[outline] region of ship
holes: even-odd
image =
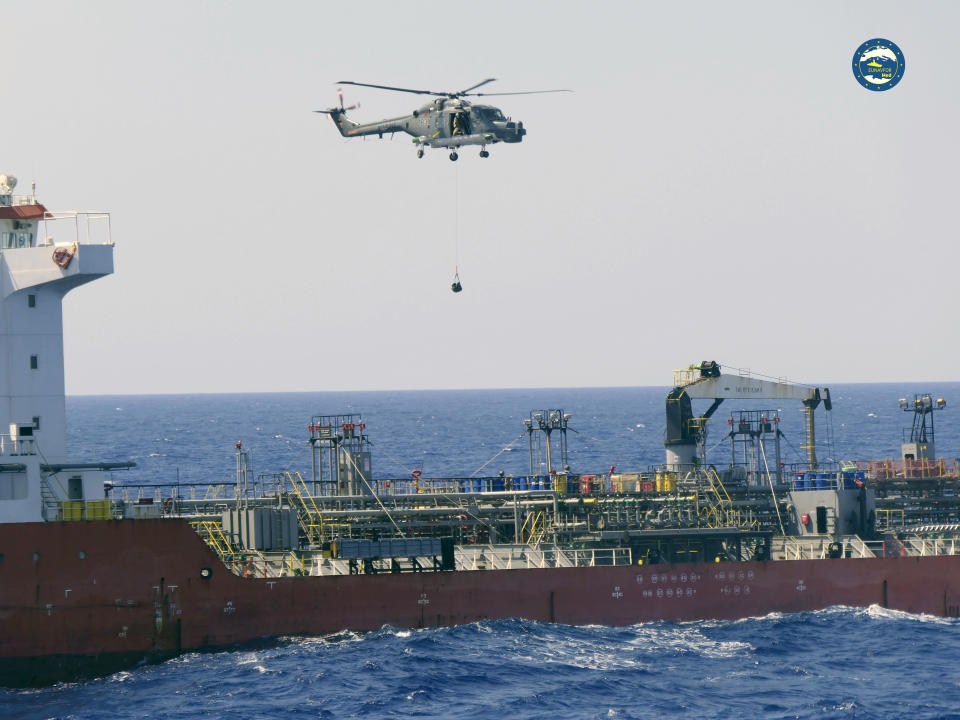
[[[374,630],[384,626],[420,628],[511,618],[580,625],[727,619],[816,610],[835,605],[880,607],[943,616],[960,615],[960,538],[946,516],[935,538],[923,532],[907,509],[957,492],[957,468],[933,461],[932,411],[945,403],[924,396],[902,403],[915,412],[914,432],[900,464],[829,465],[816,458],[815,412],[831,405],[829,389],[725,372],[713,361],[680,370],[666,399],[665,463],[643,472],[572,473],[565,445],[570,415],[557,407],[534,411],[523,421],[530,448],[530,473],[522,476],[375,479],[369,431],[360,414],[315,415],[306,426],[313,459],[309,471],[279,473],[269,482],[251,478],[246,450],[237,442],[235,482],[202,488],[114,483],[130,461],[76,462],[67,448],[61,302],[67,292],[114,272],[109,213],[50,211],[31,194],[17,196],[13,176],[0,176],[0,281],[2,285],[0,444],[0,686],[25,687],[93,677],[196,650],[214,650],[266,639]],[[732,460],[725,468],[706,463],[705,437],[720,403],[744,398],[800,402],[805,417],[805,463],[794,468],[780,460],[779,410],[736,410],[727,421]],[[705,413],[694,413],[694,402],[711,401]],[[544,473],[534,450],[546,452]]]

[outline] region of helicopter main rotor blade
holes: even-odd
[[[430,95],[446,97],[450,94],[426,90],[420,90],[373,84],[349,81],[338,81],[338,84],[344,84],[358,86],[368,87],[415,94]]]
[[[468,92],[496,80],[495,78],[488,78],[457,93],[453,93],[450,95],[460,96],[472,93]]]
[[[515,95],[538,94],[549,93],[570,92],[574,92],[569,89],[554,89],[550,90],[525,91],[515,92],[479,93],[463,93],[472,96],[504,96]]]

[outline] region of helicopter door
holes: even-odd
[[[451,112],[451,135],[465,135],[469,134],[469,116],[467,112],[459,111]]]

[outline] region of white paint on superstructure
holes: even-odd
[[[103,213],[75,212],[51,214],[31,196],[14,195],[15,178],[0,175],[0,522],[40,521],[45,519],[45,507],[52,508],[61,502],[103,500],[102,471],[64,468],[53,473],[40,467],[68,465],[64,373],[62,299],[72,289],[113,272],[113,246],[109,233],[109,216]],[[101,238],[93,238],[99,225]]]

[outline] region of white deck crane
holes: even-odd
[[[822,401],[826,410],[832,409],[829,389],[761,379],[744,374],[738,375],[722,374],[716,361],[706,361],[675,373],[675,386],[666,397],[666,431],[664,440],[667,466],[675,470],[697,466],[701,459],[697,456],[698,446],[705,435],[707,421],[725,399],[759,399],[798,400],[803,404],[805,419],[805,447],[809,468],[816,468],[814,411]],[[708,399],[714,402],[702,416],[694,416],[691,403],[691,399]]]

